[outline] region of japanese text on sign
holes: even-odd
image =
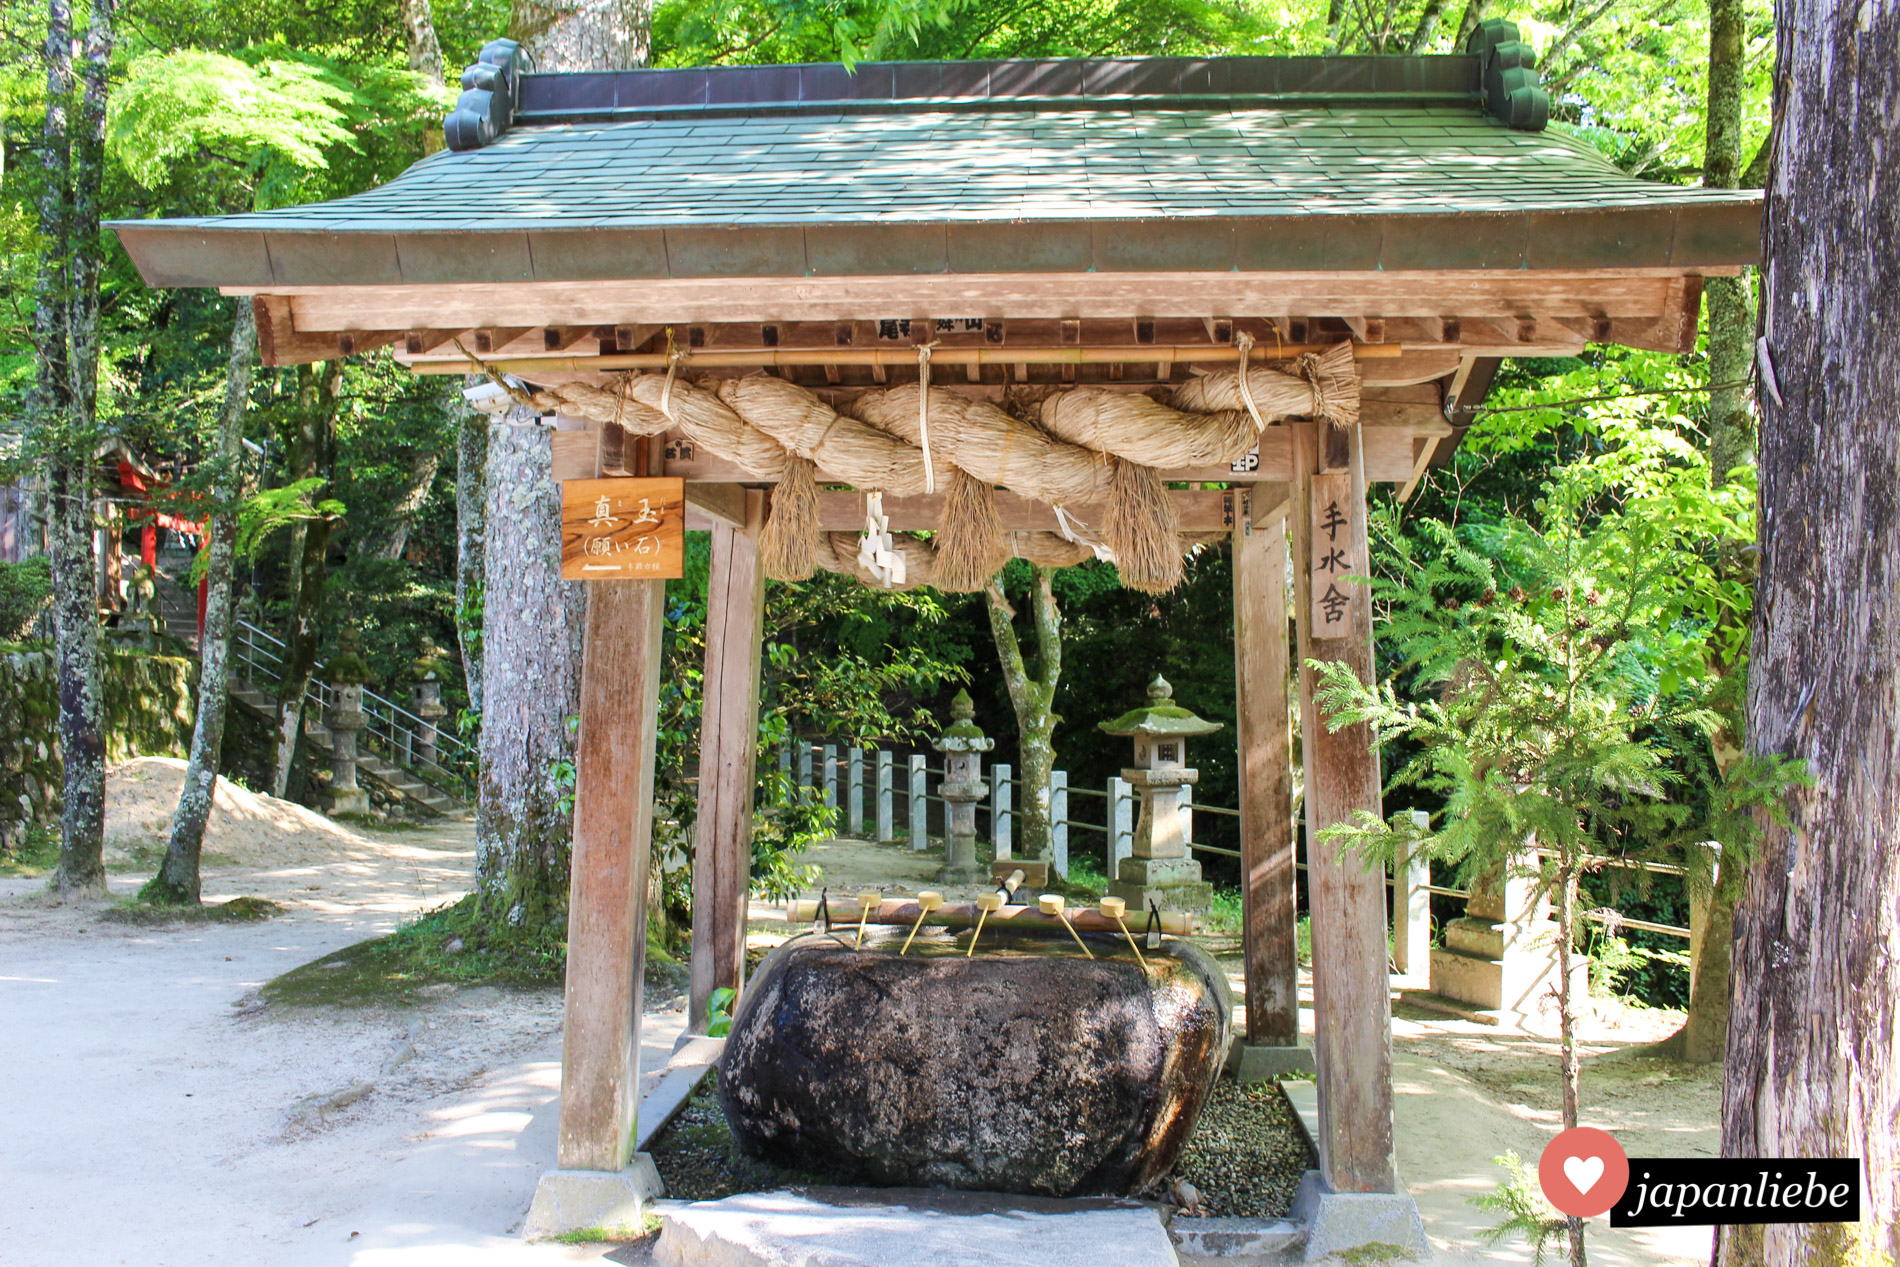
[[[566,580],[665,579],[683,576],[684,514],[683,481],[677,478],[620,478],[563,481],[562,579]]]
[[[1359,589],[1346,578],[1364,573],[1357,553],[1364,538],[1362,501],[1353,497],[1349,474],[1323,474],[1312,477],[1311,584],[1311,635],[1316,638],[1345,637],[1354,631],[1354,604],[1362,599]]]

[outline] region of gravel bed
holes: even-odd
[[[1244,1088],[1222,1077],[1202,1110],[1194,1133],[1173,1174],[1199,1191],[1202,1206],[1194,1212],[1216,1217],[1278,1218],[1287,1216],[1303,1174],[1316,1165],[1294,1113],[1274,1082],[1257,1083]]]
[[[1223,1077],[1202,1110],[1194,1135],[1172,1175],[1198,1188],[1202,1203],[1195,1213],[1216,1216],[1274,1218],[1286,1216],[1303,1173],[1315,1165],[1291,1108],[1272,1082],[1241,1088]],[[734,1143],[716,1096],[716,1073],[708,1077],[691,1100],[653,1143],[650,1151],[670,1199],[711,1200],[739,1193],[781,1188],[855,1183],[851,1175],[783,1169],[744,1155]]]

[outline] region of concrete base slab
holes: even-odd
[[[1329,1192],[1318,1171],[1308,1171],[1293,1202],[1293,1217],[1306,1228],[1305,1262],[1340,1261],[1422,1261],[1432,1256],[1415,1200],[1407,1194]]]
[[[636,1153],[630,1166],[619,1172],[553,1169],[542,1174],[521,1232],[525,1240],[544,1240],[591,1229],[639,1229],[646,1206],[665,1191],[657,1170],[649,1154]]]
[[[1291,1077],[1316,1078],[1316,1066],[1312,1048],[1305,1046],[1275,1046],[1250,1044],[1237,1037],[1230,1046],[1225,1071],[1239,1083],[1245,1085]]]
[[[1292,1221],[1218,1217],[1186,1218],[1177,1216],[1168,1229],[1182,1252],[1196,1257],[1215,1258],[1233,1257],[1282,1259],[1299,1246],[1304,1234],[1303,1229]]]
[[[1109,1199],[1061,1200],[924,1189],[820,1189],[744,1194],[667,1211],[653,1258],[664,1267],[938,1267],[1048,1267],[1049,1262],[1112,1263],[1119,1267],[1178,1267],[1179,1259],[1158,1214],[1146,1205]]]

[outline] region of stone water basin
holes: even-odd
[[[1175,938],[1147,951],[1145,972],[1123,938],[1084,935],[1096,958],[1088,960],[1072,941],[986,930],[974,957],[965,958],[969,934],[927,929],[902,956],[903,929],[875,931],[855,950],[850,932],[801,936],[770,953],[744,991],[720,1065],[719,1096],[734,1137],[743,1149],[776,1165],[849,1177],[870,1184],[959,1188],[1064,1197],[1138,1194],[1173,1166],[1217,1077],[1227,1045],[1231,1002],[1224,974],[1202,950]]]

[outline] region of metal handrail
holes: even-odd
[[[405,737],[413,745],[416,735],[433,731],[437,753],[448,759],[426,763],[441,774],[465,783],[478,758],[474,750],[458,736],[408,710],[365,686],[363,692],[363,711],[368,722],[363,733],[377,742],[397,764],[417,769],[413,758],[405,760]],[[248,681],[261,686],[261,679],[279,680],[288,650],[287,644],[268,631],[240,618],[234,621],[233,660],[244,667]],[[306,693],[320,712],[335,706],[337,690],[316,675],[323,665],[315,664]]]

